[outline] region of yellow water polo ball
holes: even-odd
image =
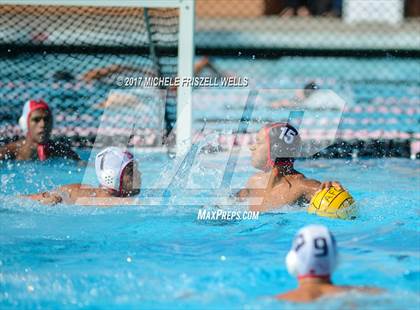
[[[307,209],[308,213],[314,213],[320,216],[332,218],[347,219],[352,219],[356,217],[356,209],[353,197],[352,197],[348,191],[344,190],[340,190],[333,187],[329,188],[325,188],[317,193],[311,200],[308,210]]]

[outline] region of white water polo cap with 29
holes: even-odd
[[[291,250],[289,252],[286,257],[286,265],[289,273],[299,279],[306,278],[329,278],[336,266],[338,261],[337,249],[335,239],[329,230],[325,226],[319,225],[310,225],[304,227],[298,231],[294,239]]]

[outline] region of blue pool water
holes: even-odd
[[[360,206],[360,216],[354,221],[331,220],[307,214],[303,209],[293,208],[260,215],[259,220],[239,221],[197,221],[197,214],[201,204],[180,203],[186,195],[184,187],[179,188],[173,183],[168,204],[162,205],[101,208],[59,205],[50,208],[14,197],[19,193],[31,193],[84,179],[84,170],[72,164],[59,161],[44,163],[4,163],[0,165],[2,187],[0,194],[0,308],[47,308],[51,309],[80,307],[129,309],[140,308],[204,308],[213,309],[230,308],[253,309],[416,309],[420,304],[419,226],[419,201],[420,169],[418,162],[405,159],[354,160],[309,160],[297,162],[297,169],[318,180],[338,179],[350,190]],[[294,234],[300,227],[313,223],[320,223],[328,226],[336,236],[342,261],[332,280],[338,284],[379,286],[387,291],[377,296],[350,295],[321,300],[311,305],[298,305],[272,300],[272,295],[294,288],[297,282],[287,274],[284,259]],[[197,199],[204,198],[214,192],[224,168],[227,153],[202,155],[189,176],[189,186],[200,188]],[[162,179],[172,161],[162,154],[139,154],[144,186],[149,187]],[[247,177],[255,171],[248,166],[249,158],[246,154],[239,159],[232,182],[234,187],[245,183]],[[94,184],[93,169],[89,167],[85,179]],[[80,151],[85,159],[90,155],[85,151]]]

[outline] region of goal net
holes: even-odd
[[[133,146],[162,146],[162,138],[171,131],[177,119],[177,100],[180,90],[159,85],[158,89],[144,89],[141,79],[157,77],[173,77],[180,74],[179,50],[188,49],[192,51],[192,37],[180,40],[180,24],[182,17],[182,1],[84,1],[13,1],[0,1],[0,136],[3,143],[23,136],[17,122],[24,103],[31,99],[44,99],[53,110],[54,120],[53,137],[69,139],[74,146],[88,146],[93,144],[97,135],[101,135],[101,143],[108,144],[107,139],[121,139]],[[183,59],[183,75],[192,69],[192,56],[190,52],[190,59]],[[189,101],[188,89],[183,89],[184,103]],[[163,96],[156,96],[152,91],[159,91]],[[180,42],[187,42],[187,47],[180,46]],[[186,129],[183,139],[188,138]]]

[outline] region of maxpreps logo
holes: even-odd
[[[258,220],[259,216],[259,212],[257,211],[227,211],[219,209],[220,210],[211,211],[203,209],[199,209],[197,216],[197,220]]]

